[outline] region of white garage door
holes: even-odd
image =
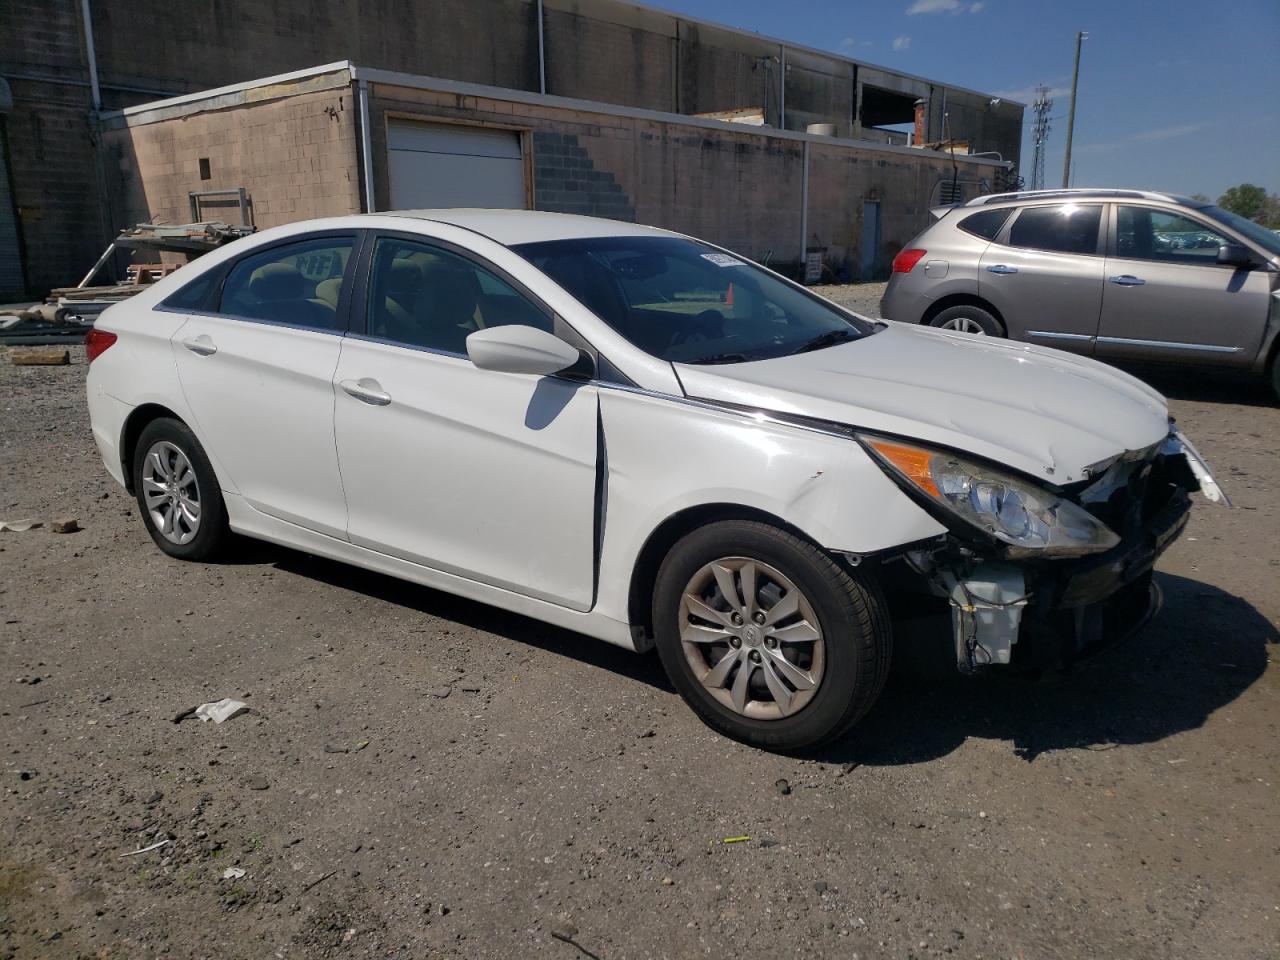
[[[525,174],[519,133],[455,125],[392,121],[388,130],[390,191],[393,209],[412,209],[454,207],[476,207],[522,209],[526,206]]]

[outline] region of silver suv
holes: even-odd
[[[1206,363],[1266,375],[1280,396],[1280,235],[1209,203],[1148,191],[1079,189],[1013,193],[981,197],[960,206],[935,208],[936,220],[897,255],[880,309],[885,318],[987,336],[1006,336],[1110,360]]]

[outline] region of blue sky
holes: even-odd
[[[1280,194],[1280,0],[1228,0],[1221,2],[1110,0],[883,0],[864,4],[824,0],[652,0],[654,5],[950,83],[1031,103],[1037,83],[1050,85],[1055,102],[1046,163],[1046,185],[1057,186],[1061,178],[1075,31],[1086,30],[1073,149],[1074,185],[1136,187],[1217,196],[1227,187],[1247,180]],[[1029,180],[1031,109],[1026,110],[1022,165]]]

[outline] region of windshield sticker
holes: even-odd
[[[742,261],[726,254],[716,253],[703,253],[702,258],[720,267],[728,267],[744,265]]]

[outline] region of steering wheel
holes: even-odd
[[[707,340],[717,337],[723,336],[724,316],[717,310],[709,308],[690,318],[686,324],[678,328],[672,336],[671,345],[674,346],[690,342],[696,338],[702,340]]]

